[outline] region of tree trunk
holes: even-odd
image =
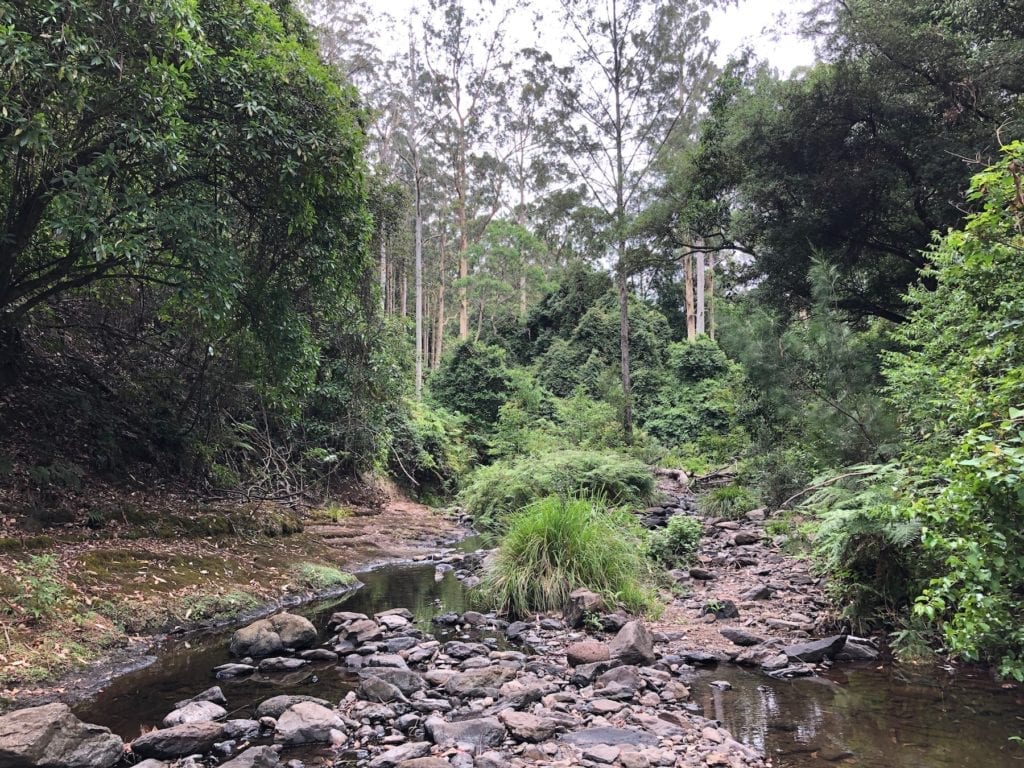
[[[434,357],[432,363],[433,370],[439,368],[443,352],[444,332],[445,328],[446,296],[445,276],[446,266],[446,237],[443,228],[440,236],[439,259],[439,282],[437,304],[437,311],[434,350]]]
[[[702,251],[696,254],[696,277],[695,281],[696,289],[696,335],[705,335],[705,255]]]
[[[414,269],[415,291],[415,334],[416,338],[415,357],[415,393],[417,400],[422,396],[423,369],[423,314],[422,257],[422,225],[421,202],[421,180],[419,176],[419,161],[417,156],[415,162],[415,260]],[[405,314],[406,288],[405,276],[403,274],[403,315]]]
[[[381,297],[381,308],[386,311],[387,283],[387,260],[385,236],[383,229],[381,227],[380,237],[379,270],[379,274]]]
[[[696,338],[696,310],[694,297],[693,276],[693,258],[692,254],[687,254],[683,256],[683,267],[685,306],[687,333],[687,340],[691,342]]]
[[[706,272],[706,309],[708,334],[711,339],[715,339],[716,328],[715,315],[714,286],[714,274],[715,256],[712,254],[708,254],[708,260]]]

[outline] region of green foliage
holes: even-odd
[[[800,511],[815,514],[820,521],[814,533],[814,551],[820,571],[828,576],[828,589],[831,597],[841,608],[841,616],[861,627],[868,627],[880,621],[890,621],[906,609],[912,600],[924,564],[920,557],[921,523],[902,514],[900,499],[906,493],[910,480],[899,464],[853,466],[815,481],[822,486],[801,504]]]
[[[698,506],[702,514],[711,517],[719,517],[729,519],[742,519],[748,511],[755,509],[758,505],[757,497],[747,488],[741,485],[731,484],[710,490],[698,497]]]
[[[1024,680],[1024,600],[1019,589],[1024,580],[1024,536],[1020,523],[1024,505],[1024,351],[1020,341],[1024,302],[1024,143],[1016,142],[1005,147],[1003,160],[975,177],[969,197],[979,207],[962,231],[951,232],[936,245],[926,277],[935,283],[935,291],[915,290],[909,295],[913,308],[909,324],[898,332],[908,351],[888,357],[889,394],[904,416],[910,442],[903,465],[920,478],[903,515],[922,522],[922,547],[935,566],[914,607],[915,614],[939,625],[948,648],[968,658],[996,662],[1000,674]]]
[[[605,498],[613,506],[644,503],[654,491],[653,476],[648,468],[638,461],[613,452],[573,450],[561,450],[499,461],[489,466],[477,469],[460,495],[460,500],[479,525],[485,528],[501,528],[508,515],[539,499],[552,495],[563,497],[582,495]]]
[[[599,496],[570,498],[549,496],[530,505],[509,519],[508,528],[500,543],[495,564],[485,575],[480,590],[501,613],[518,617],[567,607],[569,594],[575,589],[584,587],[603,595],[610,604],[618,604],[632,611],[641,611],[652,605],[652,595],[646,584],[648,574],[644,558],[645,534],[634,516],[623,510],[607,508]]]
[[[504,351],[496,347],[467,341],[458,344],[446,355],[441,365],[429,379],[428,384],[431,395],[442,406],[466,417],[471,427],[476,430],[483,430],[494,426],[498,420],[500,407],[509,397],[512,391],[512,383]]]
[[[14,604],[24,611],[36,621],[47,618],[67,596],[67,590],[58,578],[60,567],[55,554],[31,555],[27,560],[16,562],[14,566],[14,579],[16,583],[16,593],[13,599]]]
[[[666,529],[652,533],[650,538],[649,553],[652,558],[669,569],[687,565],[691,563],[698,550],[703,529],[702,523],[696,518],[684,515],[676,515],[669,519]]]
[[[389,430],[391,437],[387,466],[391,475],[418,496],[448,496],[456,491],[460,479],[469,468],[473,452],[466,444],[464,434],[464,420],[426,402],[407,401],[402,409],[395,412],[389,422]]]

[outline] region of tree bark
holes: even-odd
[[[687,340],[691,342],[695,340],[696,336],[696,310],[694,297],[693,276],[693,258],[692,254],[685,254],[683,258],[684,296],[687,332]]]
[[[705,335],[705,256],[703,252],[696,253],[696,274],[695,278],[696,292],[696,335]]]

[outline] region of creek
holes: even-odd
[[[837,666],[827,676],[778,681],[759,673],[727,665],[693,672],[690,683],[694,701],[704,716],[717,719],[739,740],[765,750],[777,768],[824,768],[837,765],[864,768],[989,768],[1024,764],[1024,750],[1009,739],[1024,732],[1024,695],[1019,688],[1004,689],[984,676],[959,672],[953,676],[942,670],[917,671],[889,665]],[[107,726],[127,740],[158,724],[177,702],[219,683],[229,702],[230,717],[248,717],[260,701],[282,693],[305,694],[336,701],[358,684],[353,674],[333,664],[313,664],[293,674],[256,675],[238,680],[214,681],[212,668],[229,660],[227,649],[231,629],[169,642],[150,666],[118,678],[92,699],[81,703],[75,711],[83,720]],[[365,586],[335,601],[307,606],[303,611],[326,637],[326,623],[334,610],[370,613],[400,606],[412,611],[421,630],[451,640],[458,631],[431,625],[432,616],[466,610],[466,590],[450,571],[438,579],[434,563],[392,564],[356,575]],[[711,681],[729,681],[729,691],[710,686]],[[467,551],[477,541],[471,540],[459,548]]]

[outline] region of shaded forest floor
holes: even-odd
[[[20,497],[9,489],[0,491],[0,711],[7,703],[63,695],[68,673],[89,667],[102,668],[141,657],[163,634],[222,623],[265,607],[345,589],[352,571],[383,561],[407,558],[433,550],[466,532],[440,512],[381,489],[358,489],[348,502],[300,511],[268,502],[199,502],[187,493],[127,491],[109,486],[94,486],[50,500]]]

